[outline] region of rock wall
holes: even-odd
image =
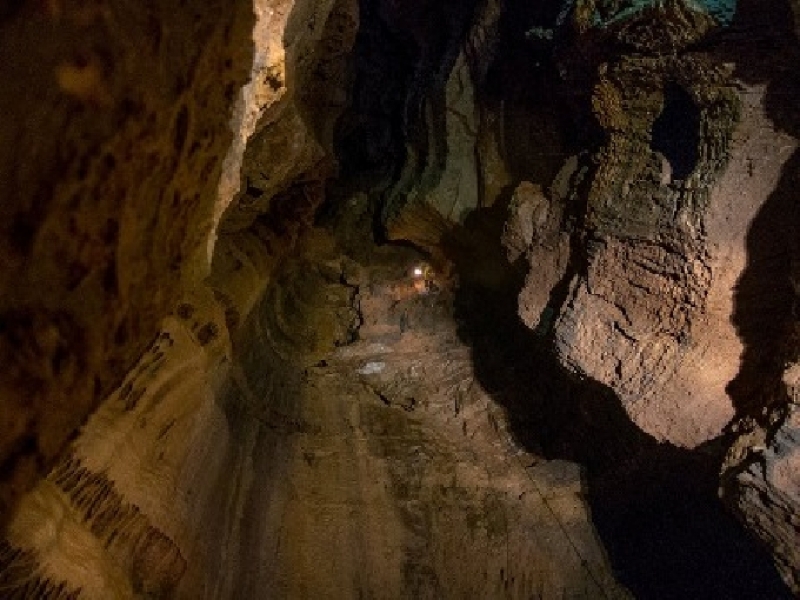
[[[172,597],[181,579],[207,584],[215,548],[207,531],[195,527],[221,498],[215,497],[215,484],[229,474],[222,470],[230,449],[227,424],[212,395],[229,350],[223,315],[212,297],[184,299],[176,315],[165,320],[158,337],[117,390],[96,411],[45,480],[25,496],[9,527],[3,551],[4,588],[23,597],[60,597],[52,591],[62,589],[78,598]]]
[[[258,19],[254,37],[256,41],[256,54],[250,82],[243,90],[234,115],[237,141],[226,157],[226,169],[220,183],[220,197],[227,199],[224,215],[218,212],[221,232],[234,232],[246,229],[261,215],[292,211],[293,207],[282,207],[274,198],[283,198],[283,204],[295,202],[290,188],[311,184],[321,185],[335,170],[335,161],[332,156],[333,130],[337,118],[349,103],[350,73],[350,49],[354,42],[359,20],[357,1],[331,0],[321,3],[293,2],[267,0],[255,3]]]
[[[4,44],[9,50],[2,81],[17,79],[5,102],[9,115],[35,104],[29,99],[47,88],[39,117],[7,122],[5,149],[19,153],[4,163],[12,189],[34,189],[3,204],[9,212],[8,245],[18,245],[3,273],[8,309],[3,321],[3,355],[10,366],[3,383],[3,520],[11,518],[0,552],[3,589],[23,598],[225,597],[231,580],[217,576],[229,559],[216,541],[237,530],[236,513],[222,512],[238,483],[227,478],[248,460],[246,440],[232,439],[217,393],[227,379],[232,353],[231,338],[265,289],[275,268],[321,200],[321,179],[294,181],[308,167],[299,156],[323,156],[332,143],[332,125],[344,101],[348,52],[357,26],[357,7],[352,1],[326,4],[261,2],[231,6],[131,7],[119,3],[88,9],[50,5],[3,14]],[[279,207],[252,209],[234,197],[243,180],[242,196],[253,193],[253,153],[262,130],[275,127],[294,138],[295,151],[267,161],[277,172]],[[39,43],[42,29],[54,38],[42,47],[42,71],[28,70],[21,48]],[[103,396],[105,400],[69,446],[64,445]],[[238,233],[219,237],[220,221]],[[211,519],[220,528],[198,528],[197,524]],[[15,276],[22,285],[13,294],[8,284]],[[15,511],[16,500],[32,486]]]
[[[668,139],[659,141],[658,117],[669,113],[670,89],[648,79],[659,76],[661,58],[623,57],[599,66],[592,108],[607,136],[599,152],[581,168],[570,164],[547,192],[519,189],[509,233],[512,250],[519,252],[519,238],[526,239],[531,269],[521,295],[521,316],[544,336],[549,326],[561,361],[578,374],[605,383],[616,392],[631,419],[650,436],[692,448],[732,430],[746,433],[735,443],[723,472],[723,495],[755,533],[770,545],[784,580],[797,590],[797,557],[789,540],[798,537],[792,514],[797,504],[792,370],[797,348],[790,267],[795,259],[798,216],[786,182],[796,180],[797,127],[788,107],[796,96],[796,39],[781,24],[758,15],[752,5],[741,3],[728,41],[723,31],[717,46],[707,44],[702,55],[681,52],[664,75],[690,95],[684,114],[695,122],[694,155],[682,157]],[[670,30],[672,49],[704,32],[703,19]],[[569,253],[558,222],[580,202]],[[628,26],[615,18],[620,34],[627,37],[649,17],[636,15]],[[659,37],[642,38],[639,50],[660,57]],[[516,223],[523,212],[545,215],[527,232]],[[671,134],[681,139],[679,113],[673,113]],[[691,167],[680,177],[677,171],[685,159]],[[670,23],[669,5],[661,23]],[[645,26],[650,37],[659,27]]]
[[[502,284],[483,263],[495,261],[489,246],[477,240],[496,216],[487,206],[507,211],[501,236],[510,263],[527,265],[518,305],[521,320],[554,349],[562,365],[582,379],[601,383],[613,390],[631,420],[654,440],[693,450],[736,432],[748,432],[735,444],[724,470],[724,496],[755,532],[771,546],[785,579],[796,587],[797,559],[789,542],[798,532],[791,516],[797,501],[792,402],[794,351],[793,290],[789,270],[798,220],[788,191],[795,176],[796,122],[790,111],[795,97],[796,37],[785,5],[768,18],[749,2],[712,4],[578,2],[527,14],[507,1],[500,12],[528,22],[527,73],[540,73],[542,88],[555,95],[550,105],[523,104],[524,116],[515,120],[508,85],[501,103],[492,103],[499,81],[491,76],[514,63],[503,56],[503,43],[484,48],[494,58],[485,72],[468,60],[471,77],[467,95],[479,120],[471,138],[431,137],[426,146],[434,158],[454,146],[453,159],[428,160],[429,155],[415,149],[405,166],[421,162],[432,176],[391,191],[384,216],[389,235],[410,240],[436,253],[445,241],[469,274],[492,286]],[[464,196],[438,186],[449,172],[469,163],[479,170],[477,193],[465,211],[450,212]],[[536,170],[515,163],[523,133],[552,149],[555,170],[539,155]],[[572,123],[545,134],[525,127],[546,110],[558,124],[557,102],[569,108]],[[499,25],[500,37],[512,33],[488,2],[470,35]],[[441,118],[439,131],[459,130],[468,119],[452,123]],[[457,62],[449,81],[459,81],[463,71]],[[476,150],[466,160],[462,147]]]
[[[246,2],[111,2],[96,3],[12,2],[0,11],[2,65],[0,69],[0,109],[4,117],[0,132],[0,202],[2,213],[0,285],[0,353],[5,367],[0,378],[1,441],[0,521],[6,522],[17,498],[49,469],[71,436],[103,397],[117,385],[152,340],[164,315],[173,309],[182,291],[199,282],[209,271],[206,249],[211,231],[221,160],[232,139],[228,124],[232,100],[246,79],[253,11]]]
[[[681,53],[663,75],[689,93],[687,117],[694,113],[695,138],[682,140],[695,146],[693,156],[680,156],[667,138],[659,143],[658,119],[669,112],[669,88],[657,82],[663,61],[659,44],[668,39],[673,50],[706,30],[705,21],[688,19],[664,37],[653,36],[659,27],[643,26],[649,37],[629,40],[652,59],[622,57],[599,65],[592,110],[607,134],[600,151],[589,160],[568,163],[549,191],[518,188],[507,235],[512,253],[526,247],[531,268],[520,298],[521,317],[543,336],[551,329],[560,360],[578,374],[607,384],[616,392],[632,420],[648,434],[680,446],[694,447],[729,431],[744,432],[732,448],[723,471],[723,497],[772,551],[785,581],[796,590],[798,562],[793,542],[799,530],[792,516],[798,501],[792,365],[796,362],[796,293],[790,277],[795,260],[798,217],[789,189],[796,178],[797,125],[789,107],[796,97],[797,39],[784,26],[791,22],[783,11],[771,22],[749,3],[740,2],[731,32],[706,45],[702,54]],[[610,35],[629,36],[648,19],[645,13],[614,20]],[[570,229],[571,250],[563,232],[564,215],[578,211],[577,226]],[[679,113],[673,113],[671,134],[680,140]],[[665,5],[662,23],[668,24],[677,5]],[[685,160],[691,162],[682,177],[677,170]]]
[[[424,104],[417,127],[422,131],[419,140],[411,140],[401,179],[393,188],[384,206],[384,221],[389,239],[407,239],[424,248],[434,248],[441,244],[442,238],[453,223],[460,225],[468,215],[482,204],[480,179],[481,171],[477,148],[481,131],[480,106],[476,93],[475,78],[485,75],[475,71],[482,61],[488,62],[497,43],[497,31],[500,14],[499,3],[489,1],[476,18],[476,23],[466,34],[463,43],[457,38],[448,41],[452,46],[445,52],[456,55],[452,65],[444,64],[441,70],[447,74],[443,84],[436,80],[423,99]],[[426,220],[429,226],[420,226]]]
[[[593,73],[591,107],[602,134],[598,149],[568,160],[548,190],[517,193],[514,210],[541,213],[534,232],[524,233],[511,221],[509,235],[527,243],[514,252],[525,251],[531,268],[519,300],[522,318],[542,335],[551,335],[561,362],[580,376],[611,386],[638,427],[657,438],[691,448],[719,435],[734,413],[724,386],[735,372],[738,347],[725,310],[709,310],[709,296],[717,285],[713,277],[725,272],[708,249],[707,236],[716,234],[707,226],[708,212],[715,212],[709,190],[713,189],[729,156],[732,131],[738,119],[739,103],[730,77],[732,68],[711,54],[680,50],[701,38],[711,26],[702,13],[686,13],[678,2],[633,13],[628,17],[616,16],[599,32],[591,22],[573,24],[581,34],[570,43],[593,50],[587,55],[568,45],[561,50],[562,69],[569,73]],[[609,50],[613,39],[633,46],[630,53]],[[721,356],[721,337],[735,340],[725,358]],[[710,354],[718,367],[709,365]]]
[[[758,89],[772,125],[764,130],[779,137],[755,148],[749,158],[758,167],[774,156],[782,159],[781,171],[775,173],[775,182],[750,224],[746,240],[747,264],[736,283],[736,307],[734,321],[744,345],[740,371],[730,385],[730,392],[744,407],[743,416],[732,427],[738,436],[723,465],[722,496],[748,527],[771,548],[784,578],[796,593],[800,588],[800,561],[794,541],[800,532],[796,516],[800,493],[800,464],[798,460],[798,387],[797,368],[800,343],[798,316],[798,229],[800,222],[797,206],[798,150],[800,127],[796,113],[787,106],[798,97],[797,47],[793,44],[768,67],[750,75],[755,78],[770,74],[772,78]],[[791,19],[785,13],[784,24],[791,25]]]

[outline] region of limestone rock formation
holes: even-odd
[[[684,53],[667,57],[656,37],[642,47],[650,54],[621,56],[600,64],[592,98],[593,111],[607,138],[591,159],[584,181],[587,207],[577,209],[572,279],[559,300],[565,304],[548,308],[560,312],[553,328],[556,349],[564,363],[577,373],[603,382],[616,391],[635,423],[657,438],[692,447],[719,435],[734,413],[724,388],[726,372],[718,376],[706,366],[711,340],[726,328],[726,314],[713,315],[706,307],[717,263],[707,250],[709,195],[729,155],[729,140],[738,115],[738,101],[729,80],[729,68],[707,55]],[[680,47],[703,35],[705,25],[685,23],[668,31],[681,31]],[[645,27],[647,15],[638,15],[617,34],[624,37],[639,26],[652,33],[663,25]],[[666,13],[659,17],[664,24],[679,17]],[[668,122],[669,131],[663,134],[661,122]]]
[[[476,98],[476,78],[485,77],[485,66],[481,73],[481,63],[491,57],[496,40],[497,21],[500,14],[498,2],[487,2],[472,27],[468,27],[469,7],[476,3],[466,3],[467,8],[448,7],[448,17],[454,24],[444,47],[441,66],[429,65],[430,73],[419,73],[420,85],[428,85],[421,91],[419,114],[410,111],[405,119],[417,130],[417,139],[409,139],[406,159],[400,181],[394,185],[384,207],[384,221],[389,239],[408,239],[422,247],[435,248],[453,224],[462,223],[470,212],[481,205],[480,166],[477,149],[481,134],[480,110]]]
[[[730,384],[729,391],[740,405],[742,414],[732,428],[738,437],[729,452],[723,469],[722,496],[760,538],[772,548],[783,576],[795,591],[800,589],[800,572],[795,540],[800,532],[796,517],[800,491],[800,471],[797,459],[798,349],[798,290],[797,281],[799,217],[796,204],[798,127],[790,121],[779,123],[785,127],[784,131],[774,132],[769,128],[762,130],[778,138],[783,166],[779,175],[776,165],[767,202],[758,208],[747,236],[747,264],[736,283],[737,296],[734,317],[743,345],[740,370]],[[771,155],[755,151],[748,155],[760,166],[769,164]]]
[[[348,102],[349,52],[354,42],[358,23],[358,8],[356,0],[331,0],[321,3],[263,0],[255,3],[257,22],[254,34],[256,53],[249,83],[242,91],[234,116],[237,139],[226,157],[225,168],[219,190],[226,212],[220,223],[222,231],[239,231],[247,228],[262,214],[286,209],[274,206],[273,197],[281,198],[289,186],[301,181],[322,183],[332,174],[336,163],[332,159],[333,128],[337,118]]]
[[[220,159],[232,140],[228,124],[232,99],[246,78],[246,63],[250,48],[251,9],[247,2],[166,2],[128,3],[14,2],[0,10],[0,76],[2,125],[0,132],[0,204],[2,212],[0,287],[0,352],[5,366],[0,377],[0,411],[3,433],[0,445],[0,521],[5,522],[17,498],[43,475],[96,404],[117,385],[155,335],[161,318],[172,310],[181,292],[208,273],[207,249],[220,169]]]

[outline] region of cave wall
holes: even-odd
[[[0,14],[2,65],[0,72],[2,123],[0,130],[0,203],[3,207],[0,342],[4,365],[0,396],[3,435],[0,445],[0,520],[6,522],[18,496],[32,486],[50,467],[78,426],[123,377],[157,333],[160,320],[173,309],[181,293],[201,280],[210,271],[206,249],[217,199],[220,159],[231,142],[230,106],[246,77],[251,47],[252,10],[247,3],[123,2],[92,3],[9,3]]]
[[[693,447],[717,436],[734,414],[724,389],[727,373],[714,373],[706,355],[719,356],[721,345],[717,339],[727,327],[727,313],[715,315],[706,309],[714,273],[721,273],[707,249],[705,220],[709,205],[708,195],[728,157],[731,132],[740,110],[723,65],[708,56],[684,54],[673,60],[664,60],[659,45],[647,46],[648,54],[620,57],[599,66],[599,77],[593,91],[592,108],[607,138],[591,159],[585,181],[587,203],[580,227],[572,234],[580,238],[570,257],[573,271],[564,305],[554,308],[559,314],[553,326],[556,352],[575,373],[604,382],[615,390],[632,418],[645,432],[678,445]],[[655,131],[659,118],[678,94],[685,94],[697,117],[689,126],[695,126],[697,163],[679,179],[679,159],[657,151]],[[658,17],[668,24],[671,15],[663,14]]]
[[[330,150],[333,122],[346,97],[348,53],[358,20],[355,2],[306,3],[261,2],[226,5],[134,7],[119,2],[95,7],[25,5],[3,16],[3,44],[9,49],[3,77],[12,93],[2,95],[8,114],[21,116],[5,124],[6,160],[8,226],[9,268],[3,270],[8,317],[3,320],[4,357],[14,368],[4,371],[3,519],[8,531],[0,546],[2,589],[26,597],[227,597],[235,570],[221,541],[237,531],[238,512],[226,510],[239,483],[228,477],[249,460],[248,439],[233,438],[218,395],[228,375],[234,345],[230,339],[264,290],[280,257],[290,251],[298,229],[308,222],[321,199],[319,177],[309,186],[291,184]],[[274,146],[266,149],[281,191],[278,207],[253,212],[244,200],[264,160],[254,163],[263,129],[270,129],[278,147],[292,137],[296,153],[280,153],[285,162],[274,160]],[[41,48],[42,69],[28,69],[27,47]],[[229,566],[231,577],[218,577]]]
[[[787,6],[780,5],[769,18],[751,2],[713,4],[577,2],[525,16],[528,27],[527,73],[540,73],[539,100],[551,92],[550,105],[523,104],[523,117],[516,117],[510,99],[524,97],[524,76],[507,85],[503,105],[493,104],[493,68],[502,73],[504,36],[514,31],[498,22],[502,43],[487,52],[495,58],[488,72],[470,61],[470,98],[476,98],[480,133],[457,143],[471,147],[481,186],[469,210],[452,214],[437,201],[437,181],[465,161],[457,147],[452,160],[427,160],[426,151],[413,149],[405,166],[422,163],[428,176],[390,191],[384,219],[388,235],[410,240],[436,253],[444,241],[469,274],[488,286],[504,284],[488,268],[481,268],[491,250],[479,239],[497,235],[496,210],[506,210],[507,220],[501,235],[510,263],[527,265],[519,302],[519,318],[541,338],[550,342],[562,365],[580,378],[604,384],[614,391],[631,420],[653,439],[690,450],[741,434],[723,469],[722,497],[772,550],[785,580],[796,587],[797,562],[791,541],[798,533],[792,515],[797,499],[794,404],[796,348],[796,287],[790,274],[796,262],[797,214],[791,190],[796,174],[797,129],[792,110],[796,97],[797,38]],[[537,151],[506,153],[538,137],[538,146],[552,148],[554,167],[525,169],[512,156],[533,156]],[[449,137],[441,134],[423,142],[431,156],[448,156]],[[551,132],[535,131],[536,116],[550,113]],[[571,124],[559,123],[559,107],[568,107]],[[488,31],[497,25],[489,8],[483,13]],[[514,3],[504,3],[505,15],[514,14]]]
[[[800,580],[795,540],[798,532],[797,504],[800,499],[800,466],[797,449],[798,413],[798,292],[798,228],[800,221],[797,205],[798,154],[797,141],[800,136],[796,111],[788,108],[787,99],[797,99],[798,89],[797,57],[772,71],[774,79],[761,89],[773,127],[789,139],[771,147],[769,151],[759,150],[753,156],[771,156],[777,148],[785,159],[776,184],[751,222],[747,236],[747,266],[737,281],[735,323],[745,345],[740,372],[730,385],[731,396],[739,398],[746,410],[734,427],[737,437],[723,465],[722,497],[749,528],[771,548],[785,580],[797,592]],[[784,12],[784,24],[794,25],[796,34],[800,6],[793,2],[794,20]]]
[[[616,391],[638,425],[659,439],[692,447],[719,435],[734,413],[724,385],[733,376],[739,348],[724,308],[714,315],[707,310],[707,298],[713,285],[711,273],[723,271],[707,253],[705,219],[711,190],[728,158],[730,141],[740,106],[731,77],[732,67],[709,51],[682,51],[716,27],[711,15],[673,3],[661,8],[650,6],[600,21],[575,9],[552,47],[521,49],[535,74],[505,84],[504,103],[491,102],[500,81],[473,59],[466,72],[482,102],[471,109],[478,123],[472,136],[454,146],[452,136],[427,144],[431,155],[441,145],[445,160],[428,159],[418,184],[407,193],[402,181],[390,196],[385,222],[389,235],[433,248],[465,222],[468,212],[509,202],[521,231],[506,231],[512,261],[526,255],[530,264],[528,280],[519,297],[522,320],[543,335],[551,335],[562,362],[578,375],[606,383]],[[686,121],[695,136],[694,161],[688,168],[666,147],[660,149],[659,116],[686,98]],[[463,172],[465,163],[478,169],[474,198],[455,213],[437,199],[442,194],[451,201],[463,196],[447,190],[448,172]],[[493,68],[507,77],[524,67],[512,57],[517,53],[499,48]],[[564,127],[559,105],[571,104],[593,124]],[[470,36],[484,40],[497,10],[487,9]],[[733,340],[727,358],[718,358],[720,334]],[[493,55],[491,46],[471,54],[472,39],[467,40],[462,57]],[[533,86],[552,88],[550,99],[537,90],[539,105],[527,99]],[[706,365],[709,352],[725,365],[715,374]],[[460,127],[459,113],[445,102],[445,117]],[[680,146],[673,123],[669,124],[667,141]],[[549,117],[555,123],[548,132],[533,128]],[[518,156],[531,156],[536,168],[523,164]],[[510,193],[521,182],[534,186]],[[687,404],[683,398],[694,393],[697,399]],[[457,67],[452,76],[465,77]],[[514,35],[508,24],[502,33]],[[469,256],[478,266],[482,258]]]

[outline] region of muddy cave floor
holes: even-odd
[[[658,443],[629,422],[612,392],[598,384],[569,377],[547,353],[547,340],[522,326],[516,315],[517,277],[507,266],[505,276],[482,278],[468,266],[447,275],[431,270],[429,282],[414,274],[415,267],[428,268],[428,258],[409,246],[339,241],[342,284],[352,291],[358,318],[354,336],[324,356],[287,357],[267,348],[270,386],[281,391],[255,412],[265,424],[254,457],[255,491],[247,505],[244,522],[261,521],[254,512],[268,511],[267,527],[247,529],[243,543],[257,576],[241,578],[240,597],[258,597],[250,582],[270,580],[274,597],[301,597],[316,590],[360,590],[370,598],[383,588],[388,599],[399,589],[412,598],[791,598],[766,553],[724,509],[717,497],[719,465],[727,443],[721,439],[692,451]],[[330,304],[316,305],[308,319],[343,320],[340,296],[329,294]],[[310,236],[330,237],[320,228]],[[302,313],[302,301],[291,305]]]

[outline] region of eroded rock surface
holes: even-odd
[[[332,151],[334,123],[347,104],[350,79],[349,53],[354,42],[359,22],[358,3],[354,0],[330,0],[322,3],[301,1],[260,0],[255,3],[257,20],[254,35],[256,54],[249,84],[242,90],[233,120],[237,141],[226,156],[225,169],[220,184],[220,202],[217,215],[222,232],[242,231],[252,225],[259,215],[295,211],[290,188],[302,183],[320,186],[334,172],[335,162]]]
[[[95,3],[13,3],[0,11],[2,65],[0,69],[0,111],[4,115],[0,135],[0,204],[2,212],[0,287],[0,354],[4,360],[0,397],[3,435],[0,445],[0,521],[6,521],[16,498],[46,472],[77,427],[131,367],[156,334],[160,320],[172,310],[181,293],[208,273],[207,247],[222,156],[232,140],[228,122],[233,96],[246,79],[250,49],[251,7],[247,2],[111,2]]]
[[[800,561],[794,541],[800,532],[796,516],[799,489],[797,451],[798,280],[798,227],[800,220],[797,209],[798,141],[800,134],[796,113],[783,110],[785,98],[798,98],[797,67],[785,69],[770,61],[779,76],[758,88],[775,129],[764,128],[759,145],[754,147],[746,158],[753,163],[753,171],[772,165],[773,178],[767,201],[759,207],[748,229],[745,257],[746,265],[736,282],[734,321],[743,345],[740,370],[730,384],[729,391],[742,409],[742,416],[732,427],[738,436],[729,453],[723,469],[722,496],[758,536],[772,548],[783,577],[796,593],[800,588]],[[751,186],[738,187],[746,193],[745,200],[751,193]],[[783,160],[780,169],[772,162],[776,156]],[[761,68],[760,73],[770,73],[769,68]]]
[[[717,265],[707,249],[705,221],[709,203],[708,189],[714,185],[729,154],[729,141],[738,113],[738,101],[728,77],[730,69],[706,55],[680,54],[669,58],[659,52],[665,40],[652,39],[643,45],[644,54],[619,56],[599,64],[592,98],[593,112],[607,137],[594,156],[581,156],[565,166],[548,195],[566,215],[556,228],[569,231],[572,245],[568,261],[564,257],[566,242],[530,245],[531,274],[520,298],[525,320],[551,327],[556,350],[563,363],[580,375],[600,381],[614,389],[633,420],[654,437],[691,448],[718,435],[735,414],[725,391],[726,376],[715,378],[707,371],[708,338],[726,328],[727,314],[709,315],[707,300]],[[704,34],[703,24],[696,32],[684,22],[684,38],[668,42],[679,47]],[[662,134],[660,120],[668,121],[669,132]],[[612,35],[627,36],[631,31],[625,28]],[[543,306],[543,294],[554,296]],[[544,280],[536,277],[543,266]],[[528,316],[532,309],[542,314]]]

